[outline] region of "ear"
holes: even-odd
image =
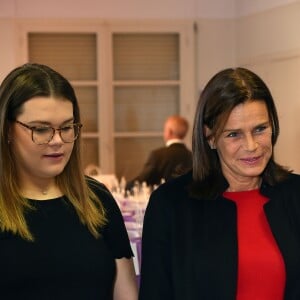
[[[205,124],[204,129],[204,134],[211,149],[216,149],[215,143],[215,139],[213,135],[212,134],[211,128],[210,130]]]

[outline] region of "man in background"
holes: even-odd
[[[167,181],[174,177],[184,173],[192,168],[192,156],[191,152],[184,143],[184,139],[189,129],[189,125],[186,119],[178,115],[172,115],[165,121],[163,134],[165,143],[165,147],[163,147],[153,150],[150,154],[140,174],[128,182],[125,189],[130,190],[134,186],[135,182],[141,183],[145,182],[146,184],[151,186],[160,184],[162,180]]]

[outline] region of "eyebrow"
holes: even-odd
[[[270,122],[268,121],[261,123],[254,126],[253,129],[258,128],[256,127],[266,126],[270,126]],[[239,128],[233,129],[227,128],[229,129],[224,129],[222,132],[222,133],[235,131],[239,131],[243,130]]]
[[[38,120],[36,120],[28,122],[28,124],[40,124],[48,126],[52,126],[52,124],[50,122]],[[71,118],[66,120],[62,122],[60,126],[67,123],[72,122],[74,121],[74,117]]]

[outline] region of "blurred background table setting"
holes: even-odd
[[[90,165],[85,168],[85,174],[104,184],[110,191],[117,203],[122,214],[134,254],[134,263],[136,274],[139,280],[141,261],[141,241],[142,235],[144,214],[149,200],[150,195],[155,187],[150,187],[144,182],[142,183],[136,182],[131,190],[126,190],[126,180],[123,176],[119,181],[114,174],[102,174],[100,168],[94,165]]]

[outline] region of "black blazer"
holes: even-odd
[[[140,183],[145,182],[149,185],[160,184],[162,179],[168,180],[191,169],[192,165],[192,154],[190,150],[182,143],[174,143],[167,147],[163,147],[153,150],[150,154],[140,174],[129,182],[128,181],[127,187],[128,189],[132,187],[135,181],[139,181]]]
[[[192,180],[192,174],[188,174],[162,185],[152,193],[146,212],[144,220],[140,295],[139,300],[218,300],[234,300],[236,296],[237,278],[237,236],[236,207],[234,202],[221,196],[214,200],[197,199],[189,197],[186,187]],[[262,182],[261,193],[270,199],[264,206],[265,213],[284,260],[286,268],[286,277],[285,300],[300,300],[300,176],[293,174],[284,182],[272,187]]]

